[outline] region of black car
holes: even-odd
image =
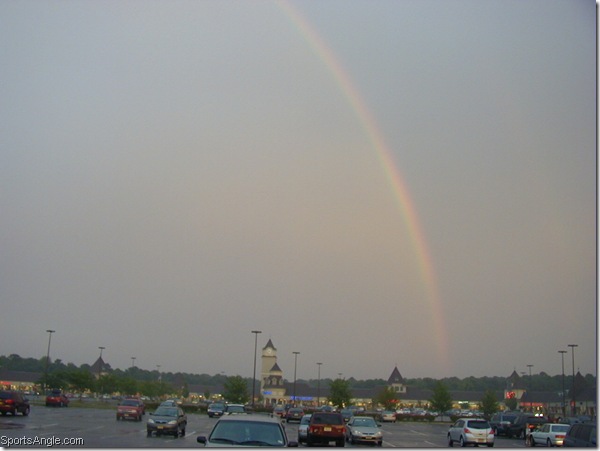
[[[21,393],[14,391],[0,391],[0,412],[3,416],[10,412],[14,417],[18,412],[25,416],[29,415],[30,409],[30,405],[28,399],[23,397]]]
[[[563,447],[596,447],[597,439],[597,427],[595,423],[577,423],[572,425],[571,425],[563,441]]]
[[[506,434],[508,438],[514,437],[521,438],[525,438],[527,434],[526,429],[535,429],[541,424],[547,423],[548,419],[543,416],[537,416],[532,413],[520,413],[514,421],[514,422],[505,426]]]
[[[507,430],[511,424],[513,424],[517,418],[518,413],[495,413],[489,422],[493,429],[496,435],[507,435]]]
[[[207,410],[207,413],[209,417],[221,417],[224,413],[226,408],[224,403],[216,402],[212,402],[214,403],[210,404]]]

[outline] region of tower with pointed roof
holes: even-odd
[[[404,381],[396,365],[388,379],[388,386],[390,386],[394,392],[399,393],[406,393],[406,385],[404,385]]]
[[[277,404],[279,400],[285,396],[285,390],[283,380],[283,373],[277,363],[277,351],[270,338],[264,348],[262,348],[261,361],[261,393],[266,404]]]

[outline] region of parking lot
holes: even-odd
[[[14,446],[19,447],[49,447],[50,442],[54,447],[115,448],[139,448],[162,447],[172,448],[187,447],[202,447],[196,441],[197,435],[208,435],[217,419],[211,418],[203,414],[189,414],[186,436],[179,438],[165,436],[155,437],[146,437],[146,415],[142,421],[116,421],[116,410],[72,407],[60,408],[33,406],[30,415],[26,417],[19,415],[13,417],[9,415],[0,417],[0,447]],[[447,447],[446,434],[448,423],[433,423],[403,422],[401,423],[385,423],[381,426],[384,433],[384,447],[424,448]],[[526,446],[523,440],[497,437],[495,446],[502,448],[521,448]],[[284,423],[289,440],[297,440],[298,423]]]

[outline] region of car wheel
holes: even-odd
[[[343,439],[340,439],[336,440],[336,447],[345,447],[345,441]]]
[[[552,443],[550,438],[548,438],[546,444],[547,447],[552,447]]]
[[[453,447],[453,440],[452,440],[450,435],[448,435],[448,447]]]
[[[186,431],[185,426],[184,426],[181,431],[181,436],[184,437],[186,433]]]
[[[22,413],[23,416],[28,416],[30,412],[30,407],[28,406]]]
[[[151,437],[152,436],[152,432],[151,430],[147,430],[147,437]]]
[[[487,446],[490,447],[494,447],[494,443],[492,442],[493,443],[488,443]]]
[[[466,443],[464,439],[465,438],[461,436],[459,442],[460,446],[462,447],[466,447]]]

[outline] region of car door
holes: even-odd
[[[464,425],[464,420],[458,420],[451,426],[450,431],[450,435],[452,440],[455,441],[459,441],[462,429]]]

